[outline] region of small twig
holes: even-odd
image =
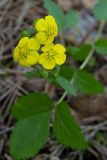
[[[0,130],[0,135],[2,135],[6,133],[11,131],[13,128],[14,127],[8,127],[6,128],[1,131]]]

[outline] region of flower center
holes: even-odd
[[[55,32],[55,27],[53,26],[48,26],[47,32],[46,32],[48,36],[53,36]]]
[[[52,49],[51,51],[47,52],[46,59],[48,59],[50,61],[55,59],[56,51],[55,53]]]
[[[19,54],[20,58],[24,58],[22,59],[26,58],[27,60],[27,56],[29,51],[27,47],[23,48],[19,48]]]

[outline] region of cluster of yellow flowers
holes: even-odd
[[[49,69],[53,69],[56,65],[60,65],[64,63],[66,59],[66,55],[65,52],[66,50],[63,45],[59,44],[53,44],[54,39],[58,34],[58,28],[56,23],[54,17],[49,15],[50,16],[46,16],[44,20],[43,18],[37,20],[36,24],[35,25],[35,29],[37,30],[37,34],[33,37],[32,38],[26,37],[22,38],[19,42],[17,46],[15,47],[13,56],[15,61],[19,63],[20,65],[24,67],[28,67],[36,64],[37,63],[38,63],[44,67],[42,68]]]

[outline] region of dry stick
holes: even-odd
[[[105,23],[105,21],[101,21],[100,24],[98,32],[95,38],[95,40],[92,46],[92,48],[89,54],[86,58],[85,60],[79,68],[80,69],[84,69],[93,55],[93,54],[95,50],[95,43],[100,37],[104,27]],[[60,99],[56,102],[56,106],[57,105],[63,101],[66,96],[68,92],[66,90],[62,95]],[[74,76],[70,82],[72,84],[74,80]]]
[[[20,27],[24,18],[25,18],[26,14],[31,6],[32,6],[32,0],[28,1],[30,0],[26,0],[23,5],[21,13],[17,21],[17,24],[15,30],[16,32]]]
[[[0,135],[4,135],[5,133],[9,132],[14,128],[12,127],[5,127],[1,132],[0,130]]]

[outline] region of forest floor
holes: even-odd
[[[28,28],[30,28],[33,23],[33,20],[40,17],[44,17],[47,13],[43,6],[43,0],[0,0],[0,160],[12,160],[12,159],[9,153],[9,146],[8,148],[9,140],[9,136],[12,129],[13,129],[15,120],[11,117],[11,106],[19,96],[27,94],[30,92],[35,92],[40,91],[45,92],[54,99],[57,100],[62,93],[62,91],[54,85],[48,83],[46,80],[37,78],[29,79],[25,78],[25,74],[28,69],[23,69],[13,61],[13,50],[19,39],[21,30]],[[90,148],[86,151],[73,150],[65,148],[64,146],[57,143],[54,138],[49,138],[47,143],[38,155],[31,160],[96,160],[107,160],[107,58],[99,55],[95,55],[94,64],[89,64],[92,65],[92,71],[99,80],[103,83],[105,88],[105,92],[96,96],[89,96],[79,95],[75,98],[71,97],[68,95],[66,99],[72,107],[74,115],[81,127],[83,131],[86,138],[90,143]],[[90,10],[93,6],[96,0],[57,0],[57,2],[62,8],[66,12],[69,8],[73,8],[77,9],[80,14],[81,18],[79,24],[78,37],[76,34],[76,30],[72,30],[66,31],[66,35],[65,40],[67,44],[72,44],[74,43],[78,45],[91,40],[95,34],[98,27],[98,24],[91,14]],[[107,36],[107,31],[106,26],[104,30],[102,36]]]

